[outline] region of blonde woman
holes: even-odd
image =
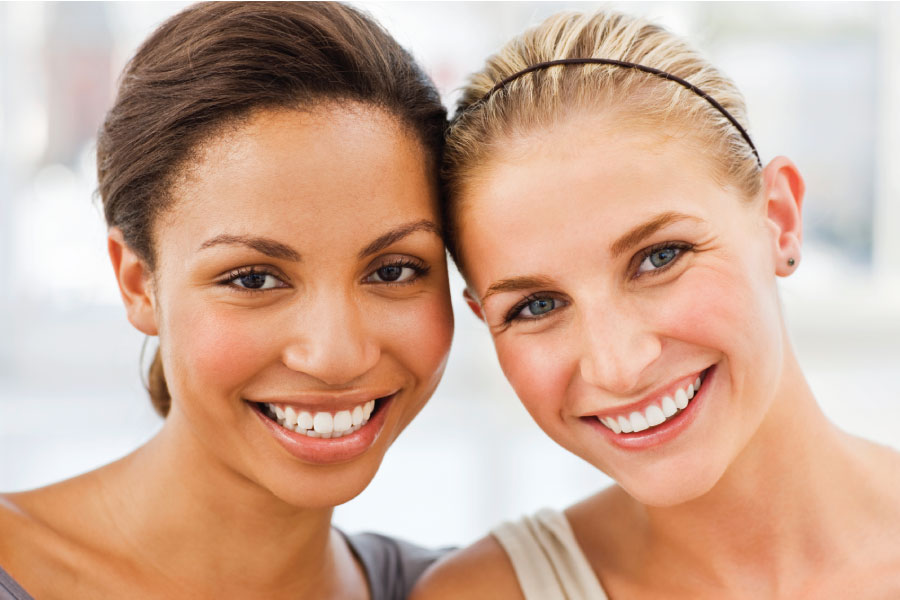
[[[763,163],[748,133],[744,104],[734,84],[681,40],[661,28],[621,14],[560,14],[511,41],[470,80],[451,126],[445,158],[451,250],[466,279],[468,304],[490,329],[503,370],[536,423],[558,443],[611,476],[617,484],[560,512],[547,510],[497,528],[489,536],[438,565],[421,583],[415,598],[874,598],[900,598],[900,458],[894,451],[844,433],[824,417],[800,369],[786,332],[775,281],[800,267],[804,183],[794,163],[780,156]]]

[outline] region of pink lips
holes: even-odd
[[[261,423],[284,449],[297,459],[314,464],[333,464],[349,461],[365,453],[374,443],[382,429],[389,409],[396,394],[377,401],[375,410],[367,422],[354,433],[331,439],[315,438],[286,429],[262,413],[258,404],[249,403]]]
[[[699,409],[706,397],[708,391],[712,386],[716,369],[715,365],[707,369],[703,377],[703,384],[685,409],[659,425],[636,433],[623,433],[617,434],[604,425],[593,415],[580,418],[616,446],[628,450],[645,450],[662,445],[675,438],[693,422],[699,413]]]

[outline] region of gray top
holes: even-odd
[[[403,600],[408,597],[414,584],[428,566],[450,549],[431,550],[414,545],[404,541],[373,533],[364,533],[351,536],[343,534],[350,548],[362,565],[368,580],[372,600]],[[3,569],[0,565],[0,600],[35,600]]]

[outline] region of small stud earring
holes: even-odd
[[[794,266],[796,262],[794,258],[792,257],[790,258],[789,258],[787,262],[788,266],[792,267]]]

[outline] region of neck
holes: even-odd
[[[791,353],[772,408],[757,433],[712,490],[695,500],[669,508],[644,507],[647,559],[682,562],[693,574],[705,569],[705,578],[727,586],[741,585],[769,597],[786,591],[782,588],[815,572],[824,573],[832,565],[845,567],[861,559],[851,551],[862,546],[849,542],[852,536],[865,535],[874,499],[885,496],[877,488],[871,462],[873,447],[838,430],[822,414]]]
[[[267,490],[223,465],[175,422],[169,421],[153,440],[133,454],[106,469],[100,482],[102,501],[122,556],[134,561],[157,582],[166,581],[179,591],[190,590],[195,597],[232,596],[346,597],[339,592],[349,579],[359,589],[361,573],[344,542],[330,527],[333,508],[300,508],[287,504]]]

